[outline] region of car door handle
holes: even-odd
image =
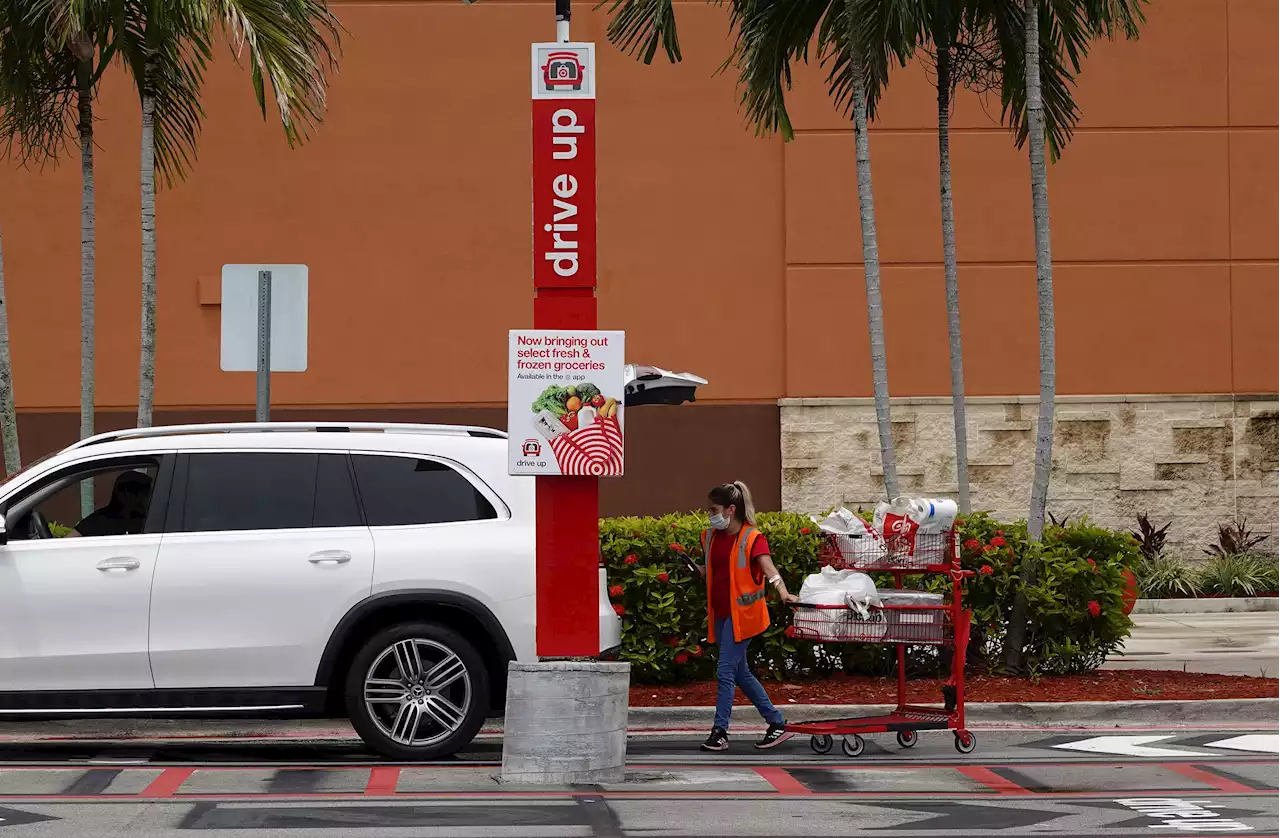
[[[113,557],[100,562],[95,566],[99,571],[106,572],[119,570],[126,571],[130,571],[139,569],[141,565],[140,561],[134,558],[128,557]]]
[[[349,563],[353,558],[350,552],[339,550],[332,550],[330,551],[322,551],[311,555],[308,560],[310,563],[318,565],[323,564],[333,564],[337,565]]]

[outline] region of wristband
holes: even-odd
[[[781,575],[775,575],[767,580],[771,584],[775,585],[781,581]]]

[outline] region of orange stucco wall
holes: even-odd
[[[253,377],[219,372],[217,282],[223,262],[305,262],[311,267],[311,362],[307,374],[277,376],[272,395],[280,406],[496,404],[505,399],[505,331],[530,325],[528,43],[552,33],[550,4],[490,1],[469,8],[455,2],[337,3],[350,35],[325,124],[311,144],[293,151],[256,112],[247,75],[225,59],[210,73],[199,165],[186,183],[160,196],[158,404],[172,408],[251,404]],[[1277,391],[1277,5],[1275,0],[1158,0],[1139,43],[1097,44],[1077,89],[1084,121],[1050,181],[1061,394]],[[863,396],[870,386],[851,132],[828,103],[816,71],[799,80],[793,99],[796,142],[756,137],[744,127],[732,78],[713,74],[728,49],[724,11],[695,2],[678,6],[685,64],[641,66],[604,44],[604,17],[579,2],[574,37],[600,42],[599,117],[600,323],[627,331],[631,359],[700,372],[712,380],[704,399],[761,402],[788,396]],[[1038,378],[1028,164],[975,96],[963,95],[956,107],[952,144],[968,390],[974,394],[1034,393]],[[916,66],[895,76],[871,142],[885,295],[890,386],[895,395],[949,393],[942,284],[933,91]],[[78,402],[78,169],[74,152],[56,171],[0,171],[0,206],[19,407],[29,410],[70,409]],[[137,172],[138,106],[118,72],[104,83],[98,132],[98,400],[103,408],[136,404],[140,273]]]

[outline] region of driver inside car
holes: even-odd
[[[114,484],[110,501],[103,507],[94,511],[79,522],[66,537],[90,537],[141,533],[145,525],[153,480],[147,475],[138,471],[128,471],[119,475]]]

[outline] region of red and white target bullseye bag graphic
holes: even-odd
[[[550,443],[562,474],[602,477],[609,476],[621,476],[623,472],[623,437],[620,423],[615,417],[598,420],[576,430],[556,436]]]

